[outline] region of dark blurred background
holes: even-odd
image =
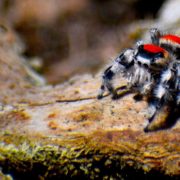
[[[5,21],[16,30],[24,42],[26,46],[23,54],[30,59],[32,64],[43,64],[37,69],[45,76],[49,83],[55,84],[63,81],[76,74],[87,72],[96,73],[100,67],[111,60],[121,49],[132,45],[142,34],[143,24],[146,24],[156,18],[158,11],[165,0],[151,1],[153,0],[0,0],[0,9],[1,21]]]

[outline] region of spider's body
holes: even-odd
[[[119,73],[128,80],[128,89],[141,95],[148,95],[149,103],[148,112],[148,116],[149,122],[153,120],[156,114],[163,105],[171,103],[176,107],[180,107],[180,37],[174,35],[161,33],[159,30],[154,28],[150,30],[152,44],[143,44],[138,42],[136,47],[133,49],[128,49],[124,50],[104,72],[102,76],[102,83],[98,97],[99,99],[103,97],[104,92],[107,90],[113,95],[113,98],[117,98],[119,93],[114,89],[112,81],[115,75]],[[146,126],[145,131],[149,131],[153,129],[148,127],[152,124],[150,123]]]
[[[152,44],[140,44],[134,49],[127,49],[120,54],[115,60],[113,64],[108,67],[104,72],[102,77],[103,81],[101,87],[98,97],[98,98],[102,98],[103,94],[106,89],[114,96],[112,97],[117,97],[117,93],[114,88],[112,84],[113,77],[118,73],[121,73],[128,81],[128,85],[130,89],[134,91],[134,90],[143,95],[149,93],[151,87],[159,73],[159,69],[166,65],[169,60],[168,56],[168,52],[160,47]]]
[[[180,37],[176,35],[170,34],[165,34],[156,28],[153,28],[150,30],[151,38],[152,43],[160,46],[165,49],[171,53],[178,59],[180,58]]]

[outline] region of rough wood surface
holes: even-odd
[[[173,127],[164,130],[145,133],[143,130],[147,122],[144,115],[144,111],[147,105],[145,101],[134,102],[133,94],[129,94],[117,100],[112,100],[109,95],[101,100],[97,100],[96,97],[100,84],[100,76],[85,75],[77,76],[62,84],[54,86],[49,85],[39,86],[34,85],[35,79],[33,73],[27,66],[27,64],[17,50],[13,48],[16,40],[8,42],[0,39],[0,100],[1,104],[0,119],[0,165],[5,173],[10,172],[16,177],[27,177],[30,172],[34,178],[65,178],[70,177],[75,178],[79,177],[92,179],[96,178],[107,179],[111,178],[116,179],[133,179],[134,177],[145,178],[162,177],[167,178],[178,179],[180,172],[180,123],[176,122]],[[11,32],[6,32],[5,36],[17,37]],[[125,84],[124,79],[119,79],[118,84],[120,86]],[[164,116],[162,111],[159,117]]]

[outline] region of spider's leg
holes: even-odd
[[[161,37],[161,33],[159,29],[155,28],[151,28],[150,31],[149,31],[152,43],[158,45],[159,43],[159,38]]]
[[[171,70],[171,68],[170,70],[169,68],[162,72],[162,73],[160,77],[160,79],[155,87],[154,91],[153,92],[153,96],[149,104],[148,111],[149,122],[151,122],[153,119],[156,113],[162,106],[164,101],[167,96],[169,84],[170,80],[173,78],[173,74]]]
[[[102,78],[102,84],[99,91],[97,98],[100,99],[103,97],[103,93],[105,92],[106,88],[107,88],[110,93],[113,94],[115,93],[113,86],[111,82],[113,78],[117,72],[119,68],[116,62],[115,63],[107,68],[104,72]]]
[[[176,74],[175,87],[177,92],[176,95],[176,105],[179,106],[180,106],[180,64],[178,63],[174,64],[176,65]]]
[[[180,106],[180,88],[179,90],[176,97],[176,102],[177,106]]]
[[[107,68],[104,72],[102,76],[102,84],[100,88],[100,90],[97,97],[99,99],[103,97],[103,93],[104,93],[106,89],[115,97],[117,96],[117,92],[115,91],[113,86],[112,81],[114,77],[117,73],[121,73],[123,74],[127,71],[129,67],[133,65],[133,56],[134,50],[132,49],[127,49],[118,56],[115,60],[112,65]]]
[[[104,72],[102,78],[102,84],[99,91],[97,98],[100,99],[103,97],[103,93],[105,92],[106,88],[107,88],[110,93],[112,93],[114,89],[111,82],[115,74],[112,70],[111,71],[113,65],[111,66],[109,66]]]
[[[148,132],[152,130],[152,127],[151,126],[156,115],[156,114],[161,107],[162,107],[164,102],[164,98],[166,95],[166,91],[167,91],[165,86],[166,85],[161,82],[159,82],[155,88],[153,96],[149,104],[148,111],[148,119],[149,123],[147,125],[144,129],[145,132]]]

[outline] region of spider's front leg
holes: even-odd
[[[108,67],[104,72],[102,78],[102,84],[99,91],[97,98],[100,99],[102,98],[105,91],[107,89],[110,93],[111,94],[114,96],[116,96],[116,91],[115,91],[111,81],[112,81],[113,77],[115,76],[116,72],[113,71],[114,68],[113,67],[117,65],[115,64],[113,65]],[[116,68],[120,69],[117,67],[116,67]]]
[[[114,61],[112,65],[107,68],[104,72],[102,76],[102,84],[99,91],[97,98],[100,99],[102,98],[105,91],[107,90],[112,94],[113,98],[115,98],[117,97],[117,93],[113,86],[113,85],[112,81],[114,77],[117,73],[122,73],[123,76],[129,68],[129,67],[133,65],[133,56],[134,50],[132,49],[127,49],[119,55]]]

